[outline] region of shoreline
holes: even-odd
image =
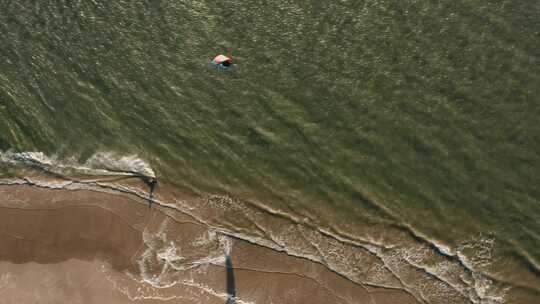
[[[372,297],[378,298],[376,303],[392,303],[397,298],[403,303],[418,303],[410,295],[403,291],[369,287],[369,291],[316,263],[234,238],[223,235],[185,215],[175,214],[173,218],[165,213],[172,212],[154,203],[150,209],[140,198],[130,198],[120,195],[84,190],[43,189],[25,185],[0,185],[0,193],[2,214],[11,219],[0,224],[0,238],[7,233],[18,235],[19,242],[44,243],[54,247],[46,250],[36,244],[33,249],[22,249],[21,244],[5,246],[7,253],[1,254],[0,269],[9,269],[11,279],[6,279],[6,290],[16,290],[11,284],[30,272],[54,274],[61,277],[66,274],[62,265],[75,264],[94,269],[98,263],[102,267],[109,267],[117,290],[123,290],[127,298],[136,297],[139,290],[148,289],[145,293],[137,296],[159,303],[167,301],[157,299],[179,299],[177,295],[190,299],[186,303],[201,301],[208,303],[224,303],[227,297],[225,255],[230,253],[235,279],[237,303],[274,302],[287,301],[291,303],[338,303],[373,302]],[[294,300],[283,296],[291,292],[295,294]],[[131,256],[128,268],[125,262],[127,256]],[[18,297],[17,292],[12,291],[11,297]],[[168,246],[167,242],[174,243],[178,246]],[[286,270],[281,269],[282,265],[288,265]],[[90,300],[82,303],[99,303]],[[29,223],[37,223],[33,229]],[[107,289],[112,298],[114,293]],[[201,298],[193,298],[197,293]],[[95,246],[100,242],[106,245]],[[72,282],[75,289],[78,283]]]
[[[383,231],[386,236],[365,239],[371,234],[382,232],[373,227],[352,238],[347,238],[354,230],[346,234],[313,226],[268,207],[220,195],[199,196],[187,194],[161,182],[150,197],[147,183],[139,178],[113,179],[99,177],[57,180],[39,172],[23,178],[0,178],[0,197],[6,197],[11,199],[0,201],[0,206],[33,209],[67,206],[98,206],[115,214],[126,222],[135,221],[137,229],[143,236],[144,242],[135,259],[139,272],[128,272],[131,277],[139,277],[141,286],[149,285],[162,290],[164,286],[176,286],[182,278],[174,278],[179,273],[204,267],[223,266],[227,255],[237,243],[245,243],[251,248],[248,252],[261,250],[278,253],[309,267],[320,267],[326,272],[335,275],[335,280],[369,290],[375,290],[383,299],[387,293],[398,294],[405,303],[529,303],[540,299],[540,292],[520,285],[512,285],[472,271],[462,255],[457,262],[445,251],[441,252],[439,247],[431,248],[431,243],[424,244],[401,230]],[[182,225],[189,228],[190,233],[182,233],[176,230]],[[142,220],[133,215],[134,209],[138,215],[147,214],[149,218]],[[227,294],[215,292],[217,298],[227,298]],[[43,197],[49,197],[50,203],[42,202]],[[372,298],[370,292],[360,298]],[[184,280],[184,286],[194,282]],[[176,240],[171,239],[171,235],[178,235]],[[530,284],[534,284],[534,276]]]
[[[383,299],[390,293],[405,303],[529,303],[540,298],[540,293],[530,289],[507,284],[473,272],[462,264],[454,261],[448,256],[421,243],[406,241],[410,237],[399,230],[385,233],[395,233],[397,242],[380,247],[379,241],[365,243],[362,237],[349,239],[332,231],[303,225],[294,218],[283,217],[278,211],[251,205],[227,196],[213,195],[203,197],[181,193],[173,187],[160,183],[150,198],[146,182],[133,178],[114,180],[99,177],[58,180],[39,173],[22,178],[0,178],[0,196],[9,198],[0,201],[0,207],[22,207],[28,209],[49,209],[53,206],[94,206],[115,214],[125,222],[133,221],[144,241],[134,261],[139,271],[121,272],[132,280],[137,277],[141,288],[150,286],[157,291],[172,288],[168,296],[173,299],[178,285],[202,289],[218,298],[227,299],[227,294],[216,290],[224,290],[222,284],[214,282],[220,288],[211,288],[205,285],[194,287],[193,278],[187,281],[179,275],[202,268],[223,267],[227,256],[238,243],[247,244],[250,252],[274,252],[296,261],[309,269],[319,266],[322,272],[333,274],[338,284],[352,284],[355,289],[370,290],[362,296],[355,295],[350,300],[354,302],[358,297],[366,299],[373,297],[372,292]],[[211,278],[221,275],[209,274],[200,282],[212,282]],[[241,269],[233,253],[231,259],[235,268]],[[248,297],[245,303],[250,303],[264,296],[258,295],[253,298]],[[179,231],[177,226],[190,227],[186,232]],[[124,277],[120,281],[130,281]],[[277,296],[279,291],[271,291]]]

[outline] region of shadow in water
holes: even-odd
[[[231,258],[228,254],[225,261],[227,270],[227,300],[225,304],[236,304],[236,292],[235,281],[234,270],[232,264]]]

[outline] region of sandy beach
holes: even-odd
[[[225,236],[183,214],[170,215],[170,211],[155,205],[151,207],[142,200],[121,195],[85,190],[69,190],[49,189],[25,185],[2,185],[0,191],[0,303],[135,303],[374,303],[418,303],[412,296],[401,290],[372,287],[352,282],[318,263],[259,246],[233,237]]]

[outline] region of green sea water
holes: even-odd
[[[425,238],[457,247],[481,236],[494,240],[494,276],[506,266],[526,275],[526,283],[517,276],[507,280],[540,293],[540,2],[520,0],[506,1],[218,1],[4,1],[0,2],[0,151],[39,151],[62,158],[76,158],[83,162],[97,152],[109,151],[122,155],[135,154],[149,162],[162,180],[188,192],[228,194],[307,217],[320,226],[333,227],[336,222],[381,224],[412,228]],[[234,57],[235,67],[225,72],[210,67],[209,60],[220,52]]]

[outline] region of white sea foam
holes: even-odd
[[[155,300],[168,301],[178,299],[190,300],[192,301],[197,299],[189,297],[182,294],[178,294],[168,295],[160,288],[156,288],[152,286],[147,284],[143,284],[143,285],[134,290],[128,287],[130,283],[129,280],[140,283],[147,283],[137,278],[130,274],[128,274],[128,282],[123,282],[127,280],[124,278],[120,279],[117,275],[113,275],[113,272],[103,265],[100,271],[105,275],[105,279],[117,290],[126,296],[132,301],[149,300]]]
[[[132,172],[147,177],[156,178],[156,175],[150,164],[141,159],[136,155],[122,156],[109,152],[100,152],[95,154],[87,160],[86,165],[91,168],[100,169],[105,169],[111,171]]]
[[[403,287],[411,293],[422,299],[426,298],[436,302],[443,299],[464,297],[473,303],[490,304],[503,304],[508,287],[497,287],[495,282],[480,273],[478,267],[487,266],[493,262],[492,252],[493,240],[488,238],[476,239],[457,248],[454,248],[428,238],[413,230],[414,234],[427,241],[424,243],[411,238],[411,245],[403,245],[397,246],[389,244],[382,245],[372,240],[364,242],[351,239],[324,229],[314,230],[308,237],[311,243],[317,250],[317,254],[297,241],[294,236],[299,234],[297,218],[270,208],[261,208],[269,213],[289,218],[293,224],[280,228],[279,232],[273,231],[266,231],[266,235],[269,239],[239,232],[225,227],[215,228],[220,233],[228,235],[251,242],[255,244],[285,252],[290,255],[305,258],[323,264],[330,269],[360,283],[364,282],[369,284],[381,286],[386,285],[371,274],[378,273],[374,269],[367,278],[359,278],[358,269],[360,260],[352,259],[354,252],[362,248],[385,261],[384,267],[388,269],[402,280],[408,278]],[[466,258],[459,251],[472,245],[475,253],[473,257]],[[320,247],[317,242],[326,238],[336,240],[340,243],[334,243],[326,241],[326,247]],[[416,278],[410,275],[415,269],[422,270]],[[252,221],[257,221],[256,215],[243,210],[243,214],[253,216]],[[218,198],[220,202],[224,199],[228,201],[233,199],[227,197],[223,198]],[[340,244],[350,244],[346,249]],[[258,229],[265,229],[259,223]],[[289,231],[288,227],[296,231]]]
[[[78,173],[92,175],[138,175],[151,178],[156,178],[156,174],[148,163],[134,155],[122,156],[109,152],[100,152],[95,154],[91,157],[83,164],[78,163],[73,159],[60,159],[55,156],[48,156],[41,152],[13,152],[9,151],[5,152],[0,151],[0,161],[7,163],[27,165],[37,167],[45,171],[60,174]]]
[[[503,304],[508,287],[502,287],[475,270],[489,265],[493,259],[494,239],[486,236],[475,237],[454,249],[430,240],[426,242],[439,249],[407,247],[399,248],[390,246],[382,247],[373,242],[363,243],[323,229],[314,230],[307,236],[317,251],[299,247],[298,242],[290,239],[291,235],[301,234],[301,231],[285,233],[266,231],[266,237],[248,234],[224,227],[218,227],[215,223],[204,220],[197,214],[197,209],[186,202],[167,203],[156,200],[158,204],[171,207],[189,215],[210,228],[207,238],[191,242],[190,246],[200,246],[204,247],[216,244],[216,249],[209,251],[206,256],[193,260],[184,260],[178,245],[167,241],[166,226],[156,233],[150,234],[146,233],[144,239],[148,247],[140,259],[139,264],[144,281],[156,288],[167,288],[182,283],[170,273],[175,271],[186,270],[205,265],[216,264],[223,265],[226,255],[231,253],[232,244],[230,237],[242,239],[255,244],[321,263],[330,269],[347,277],[356,282],[384,286],[384,283],[372,276],[366,281],[362,282],[357,275],[356,265],[349,251],[355,251],[357,245],[385,261],[381,269],[388,268],[398,277],[407,277],[408,267],[420,269],[433,278],[425,277],[420,285],[411,280],[403,287],[419,297],[431,297],[438,298],[451,295],[455,291],[468,298],[472,303],[491,304]],[[71,188],[96,187],[98,191],[118,191],[132,193],[139,196],[145,194],[117,184],[110,190],[98,188],[99,184],[94,185],[75,182],[46,182],[28,179],[12,179],[2,183],[19,184],[30,183],[49,188]],[[22,153],[15,156],[0,152],[0,160],[11,162],[25,161],[46,166],[56,166],[56,160],[48,158],[41,153]],[[160,273],[151,273],[144,261],[150,260],[156,255],[163,263]],[[429,263],[425,256],[441,253],[451,258],[457,258],[459,262],[448,260]],[[268,213],[284,216],[282,211],[265,208]],[[430,295],[424,295],[417,289],[429,286]],[[322,248],[318,242],[327,239],[332,239],[340,242],[327,242]],[[98,166],[103,163],[89,162],[84,166]],[[454,280],[456,272],[460,272],[461,282]],[[293,230],[303,226],[296,223],[289,226]],[[292,223],[299,219],[292,217]],[[467,270],[471,271],[472,275],[467,275]],[[248,216],[254,214],[243,212]],[[428,280],[436,280],[430,284]],[[117,167],[112,170],[121,170]],[[112,159],[108,156],[104,159]]]
[[[174,244],[173,242],[169,242],[169,246],[163,248],[157,252],[157,257],[161,260],[165,261],[166,263],[170,264],[184,260],[186,259],[180,255],[179,250]]]
[[[155,232],[144,231],[143,238],[146,248],[142,256],[138,259],[139,269],[143,280],[149,284],[156,288],[169,288],[173,287],[181,282],[181,273],[187,271],[208,265],[224,265],[226,256],[231,250],[232,244],[228,237],[217,234],[210,230],[205,240],[194,243],[178,243],[174,235],[169,235],[168,230],[171,228],[172,220],[167,219],[160,224],[159,229]],[[183,256],[181,246],[195,246],[195,248],[186,248],[191,252],[205,252],[207,255],[201,256]]]
[[[74,182],[68,181],[43,181],[38,179],[24,178],[25,179],[17,178],[9,178],[0,180],[0,185],[34,185],[42,188],[55,189],[65,189],[70,187]]]
[[[47,157],[44,153],[40,152],[22,152],[18,153],[9,151],[5,152],[0,151],[0,161],[7,163],[13,163],[11,164],[21,163],[36,164],[46,166],[52,166],[53,162],[51,158]]]
[[[494,286],[494,282],[486,277],[482,275],[478,274],[473,274],[474,279],[474,288],[481,300],[480,304],[501,304],[505,303],[506,294],[510,288],[508,287],[498,288]]]

